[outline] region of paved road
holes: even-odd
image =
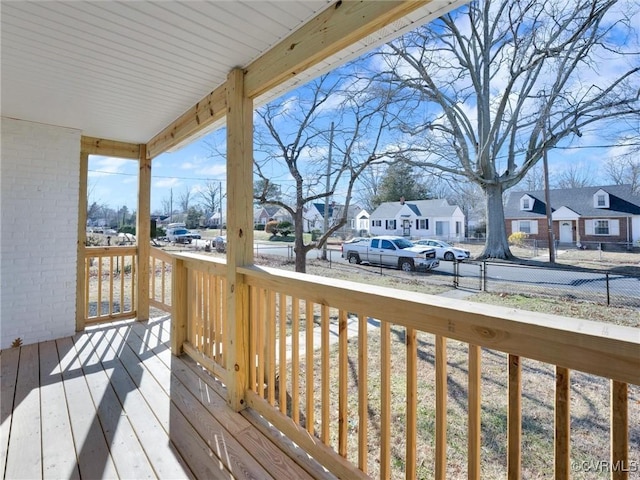
[[[593,295],[600,301],[606,301],[607,291],[611,297],[616,297],[611,302],[615,304],[624,303],[640,306],[640,277],[617,275],[612,273],[562,269],[514,266],[491,263],[462,262],[458,264],[459,287],[477,290],[482,290],[482,269],[486,267],[484,278],[487,290],[500,290],[500,284],[509,285],[510,289],[518,290],[519,284],[524,292],[533,289],[563,296],[572,295],[578,298],[589,298]],[[256,255],[272,255],[294,259],[293,244],[279,244],[255,242],[254,251]],[[439,267],[423,275],[437,275],[450,278],[453,285],[454,262],[441,261]],[[330,248],[328,252],[331,262],[348,265],[347,261],[342,259],[340,249]],[[321,250],[311,250],[307,255],[308,260],[321,258]],[[204,246],[205,240],[198,241]]]

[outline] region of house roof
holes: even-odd
[[[564,207],[583,217],[625,217],[631,215],[640,215],[640,195],[634,194],[631,185],[611,185],[607,186],[595,186],[566,189],[550,189],[549,193],[552,212]],[[515,191],[509,193],[504,209],[505,219],[526,218],[536,218],[546,216],[546,209],[545,194],[543,190],[537,191]],[[609,208],[598,208],[594,207],[593,197],[601,189],[609,194],[610,200]],[[531,211],[520,210],[520,200],[523,195],[528,195],[535,200]]]
[[[405,205],[418,217],[449,217],[453,215],[458,207],[454,205],[450,205],[446,199],[433,199],[431,200],[405,201],[403,205],[401,202],[384,202],[371,213],[371,218],[395,218]]]
[[[259,105],[359,55],[464,3],[460,0],[453,1],[439,0],[420,2],[336,2],[329,0],[299,0],[283,2],[278,0],[191,1],[102,2],[79,0],[75,1],[3,2],[0,14],[1,54],[2,116],[78,129],[86,136],[139,144],[148,143],[162,132],[167,132],[181,116],[202,107],[208,96],[224,85],[231,70],[239,66],[255,76],[254,105]],[[261,69],[247,70],[267,52],[275,49],[283,60],[280,73],[267,72],[273,65],[261,65]],[[300,37],[305,49],[312,43],[326,49],[316,58],[294,58],[303,47],[295,35],[309,27],[317,35]],[[195,114],[192,121],[197,124],[188,141],[220,126],[225,119],[203,126],[202,117]],[[367,28],[340,31],[351,22],[359,22],[372,11]],[[380,16],[383,9],[388,13],[385,22],[375,23],[371,18]],[[271,78],[269,83],[261,84],[263,78]],[[324,22],[313,22],[320,15]]]

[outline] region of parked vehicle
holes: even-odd
[[[170,223],[167,227],[166,234],[167,232],[167,239],[171,242],[187,244],[192,242],[193,238],[192,234],[187,230],[184,223]]]
[[[194,239],[200,239],[202,238],[200,233],[194,230],[190,230],[189,232],[193,240]]]
[[[424,246],[417,246],[403,237],[389,236],[376,236],[378,237],[367,238],[354,242],[347,242],[342,245],[342,257],[346,259],[353,264],[359,264],[363,262],[400,268],[404,271],[413,271],[417,269],[428,270],[435,268],[439,265],[434,248]]]
[[[462,261],[470,258],[470,251],[453,246],[443,241],[432,239],[422,239],[412,242],[417,245],[429,246],[435,249],[437,258],[449,261]]]

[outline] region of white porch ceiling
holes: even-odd
[[[79,129],[87,136],[144,144],[201,99],[226,81],[228,72],[236,66],[246,66],[333,3],[329,0],[267,1],[245,0],[219,1],[11,1],[3,0],[0,6],[1,26],[1,111],[3,116]],[[258,105],[395,37],[466,2],[434,0],[412,14],[357,43],[255,101]]]

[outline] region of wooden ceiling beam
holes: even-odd
[[[153,158],[178,145],[193,135],[221,119],[226,115],[227,106],[226,93],[227,89],[225,83],[206,96],[153,138],[147,144],[147,158]]]
[[[254,98],[272,89],[280,84],[393,22],[428,4],[430,0],[391,0],[381,1],[359,0],[344,0],[336,2],[253,62],[246,69],[245,93],[249,98]]]
[[[429,3],[431,0],[338,0],[314,18],[245,68],[245,95],[253,99],[354,43]],[[182,143],[190,137],[224,117],[226,113],[226,86],[223,85],[209,94],[159,133],[147,143],[147,157],[152,158]]]
[[[140,157],[140,145],[112,140],[103,139],[94,137],[82,136],[81,139],[81,153],[92,155],[97,155],[138,160]]]

